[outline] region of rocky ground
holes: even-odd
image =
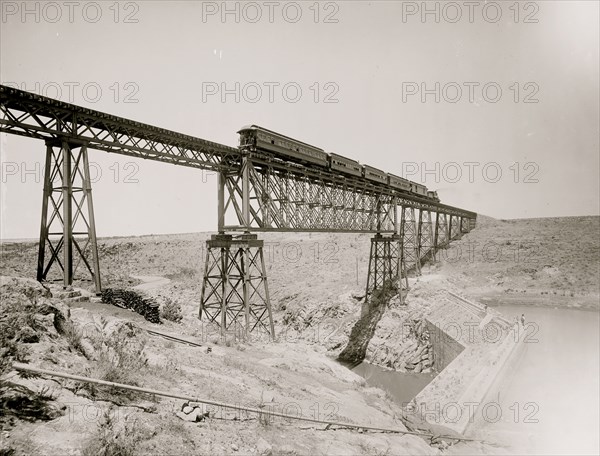
[[[164,321],[159,330],[197,340],[203,347],[191,347],[148,335],[141,329],[155,326],[129,310],[94,302],[73,302],[50,296],[33,281],[2,282],[2,316],[21,306],[31,306],[30,331],[6,334],[3,350],[24,347],[31,365],[134,383],[147,387],[258,407],[268,405],[300,409],[303,415],[402,428],[402,410],[386,392],[368,386],[362,378],[336,362],[361,314],[360,296],[364,293],[370,244],[368,235],[298,234],[262,234],[277,335],[275,344],[258,336],[247,342],[235,338],[221,339],[215,329],[197,319],[207,234],[101,239],[99,247],[104,287],[140,287],[163,307],[177,305],[182,316],[179,322]],[[185,401],[130,395],[83,386],[72,381],[32,379],[18,380],[10,373],[12,381],[53,396],[47,421],[16,416],[3,419],[3,448],[13,448],[19,454],[98,454],[98,448],[130,448],[132,454],[210,453],[273,454],[436,454],[440,446],[418,437],[330,429],[281,419],[267,420],[251,416],[233,417],[222,410],[200,423],[190,423],[176,416]],[[600,225],[599,217],[506,221],[480,217],[477,229],[439,254],[437,264],[425,266],[422,277],[411,279],[411,290],[405,306],[393,297],[373,328],[373,337],[365,348],[366,360],[398,371],[431,369],[420,321],[446,302],[448,290],[491,304],[526,295],[528,303],[598,309],[598,236]],[[0,275],[34,279],[37,246],[31,243],[2,243]],[[74,329],[61,333],[50,320],[54,314],[43,305],[59,309]],[[79,280],[75,286],[91,289],[91,283]],[[499,448],[477,447],[484,452],[497,452]],[[19,361],[21,354],[11,352],[11,358]],[[11,319],[2,321],[9,326],[16,323]],[[122,339],[122,347],[113,343]]]
[[[183,401],[83,384],[69,380],[19,379],[6,364],[3,370],[2,452],[20,454],[243,454],[350,454],[354,453],[429,454],[438,451],[420,437],[340,429],[324,430],[324,426],[269,416],[268,411],[282,412],[318,419],[403,429],[400,407],[387,399],[385,392],[367,386],[361,378],[325,355],[324,350],[307,350],[303,344],[223,341],[202,341],[202,347],[181,345],[159,337],[151,337],[142,329],[151,325],[131,311],[100,303],[65,302],[63,298],[56,298],[33,280],[3,278],[1,286],[3,297],[3,359],[29,362],[38,367],[238,405],[265,409],[265,416],[258,416],[218,407],[208,407],[209,417],[199,422],[189,422],[176,415],[187,405]],[[24,397],[14,398],[8,392],[12,383],[27,389]],[[181,324],[163,324],[160,330],[182,335]],[[34,397],[38,405],[23,409],[22,403]],[[61,315],[62,327],[54,322],[54,314]]]

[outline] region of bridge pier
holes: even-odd
[[[451,215],[450,218],[448,231],[449,233],[449,242],[450,242],[456,239],[460,239],[462,236],[461,225],[459,216]]]
[[[222,336],[232,328],[238,335],[238,331],[245,337],[257,327],[266,331],[273,340],[275,334],[263,252],[263,241],[258,239],[256,234],[243,234],[236,236],[225,234],[216,234],[208,240],[199,314],[201,320],[204,314],[207,322],[217,324],[220,328]]]
[[[470,226],[469,219],[465,217],[460,217],[460,230],[461,234],[462,234],[470,232]]]
[[[402,264],[404,264],[407,270],[413,268],[417,276],[421,274],[420,266],[418,229],[416,220],[414,207],[410,206],[403,206],[402,209],[400,228],[400,236],[402,241],[401,260]]]
[[[451,241],[460,238],[463,233],[469,232],[474,224],[471,219],[441,212],[435,212],[435,224],[432,220],[431,209],[420,209],[418,218],[415,217],[414,206],[402,206],[399,223],[395,216],[397,234],[391,235],[383,235],[378,233],[371,239],[371,243],[367,282],[363,307],[363,314],[368,308],[368,302],[375,289],[381,289],[387,281],[397,284],[400,297],[403,303],[409,289],[408,278],[408,271],[413,268],[416,276],[421,275],[421,264],[425,261],[436,262],[436,254],[439,249],[447,248]]]
[[[94,214],[87,145],[83,143],[76,143],[58,139],[46,141],[46,154],[40,235],[38,255],[37,281],[48,280],[48,275],[53,265],[57,263],[62,272],[63,287],[72,285],[75,273],[82,262],[93,278],[96,293],[101,292],[101,283]],[[78,259],[74,265],[74,256]]]
[[[417,256],[421,263],[425,260],[430,260],[433,264],[435,261],[434,236],[434,229],[431,217],[431,211],[426,209],[421,209],[419,212],[418,227],[418,243]]]
[[[364,305],[367,305],[372,294],[375,289],[381,289],[387,283],[397,283],[398,288],[402,301],[404,298],[402,287],[402,277],[406,278],[406,273],[404,265],[401,261],[402,239],[400,235],[396,234],[389,236],[385,236],[378,233],[371,239],[371,243],[368,274],[364,301]],[[408,282],[406,282],[406,288],[408,288]],[[367,307],[363,307],[364,312]]]
[[[434,236],[434,251],[436,252],[442,248],[446,248],[450,241],[449,234],[448,224],[446,214],[441,212],[436,212],[436,218]]]

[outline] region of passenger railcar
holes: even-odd
[[[332,170],[338,171],[352,175],[362,177],[362,165],[357,161],[338,155],[334,153],[329,153],[329,165]]]
[[[240,134],[240,145],[251,145],[261,150],[273,153],[276,156],[282,156],[286,158],[301,162],[308,162],[327,167],[329,163],[327,154],[324,150],[294,139],[255,125],[244,127],[237,132]]]
[[[416,183],[411,181],[411,191],[416,194],[418,195],[427,197],[429,195],[427,194],[428,190],[427,187],[421,184]]]
[[[363,165],[363,177],[372,181],[387,184],[388,182],[387,174],[384,172],[376,168],[367,165]]]
[[[300,163],[311,163],[348,175],[363,177],[373,182],[387,185],[396,190],[407,192],[439,202],[440,200],[436,191],[429,191],[426,186],[380,170],[368,165],[362,165],[357,161],[332,153],[327,154],[324,150],[256,125],[251,125],[242,128],[238,131],[241,146],[249,146],[261,151],[269,153],[278,158],[291,160]]]
[[[440,199],[437,193],[437,191],[428,191],[427,194],[427,196],[431,199],[435,200],[436,202],[440,202]]]
[[[388,173],[388,185],[398,190],[409,192],[411,191],[411,186],[410,181],[401,177]]]

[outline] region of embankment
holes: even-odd
[[[486,397],[490,397],[499,387],[512,362],[523,348],[523,332],[519,331],[499,314],[492,310],[482,315],[480,310],[476,308],[470,313],[468,307],[452,298],[428,316],[428,323],[439,337],[433,340],[433,345],[440,356],[437,360],[442,371],[432,382],[419,393],[415,399],[419,416],[428,422],[442,425],[462,434],[466,432],[479,416],[484,416],[487,412]]]

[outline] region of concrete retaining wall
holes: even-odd
[[[453,429],[463,434],[467,432],[472,425],[476,424],[477,417],[483,416],[480,409],[488,403],[495,399],[496,395],[508,374],[512,372],[512,367],[519,359],[525,347],[525,335],[523,331],[509,331],[503,342],[499,345],[495,354],[489,364],[485,366],[477,377],[465,391],[459,400],[460,404],[475,403],[480,404],[472,409],[472,417],[468,413],[464,413],[461,420],[453,426]],[[515,334],[521,334],[521,337],[515,337]]]
[[[434,358],[434,366],[437,371],[440,372],[444,369],[464,350],[464,346],[449,335],[440,328],[426,319],[425,320],[427,329],[430,335],[430,341],[432,342]]]
[[[423,418],[433,424],[438,424],[463,434],[475,423],[477,417],[481,415],[480,409],[485,403],[485,399],[493,396],[502,384],[514,361],[518,359],[524,345],[523,336],[519,339],[515,338],[515,332],[505,327],[506,333],[503,339],[489,346],[483,359],[475,351],[481,350],[471,346],[465,348],[457,341],[434,325],[429,331],[437,331],[439,337],[433,341],[434,353],[439,352],[440,358],[436,358],[436,368],[444,370],[415,398],[420,407]],[[460,384],[460,393],[455,389],[453,394],[445,388],[452,384]],[[473,374],[465,382],[463,369],[469,369]],[[432,404],[431,397],[438,398]]]

